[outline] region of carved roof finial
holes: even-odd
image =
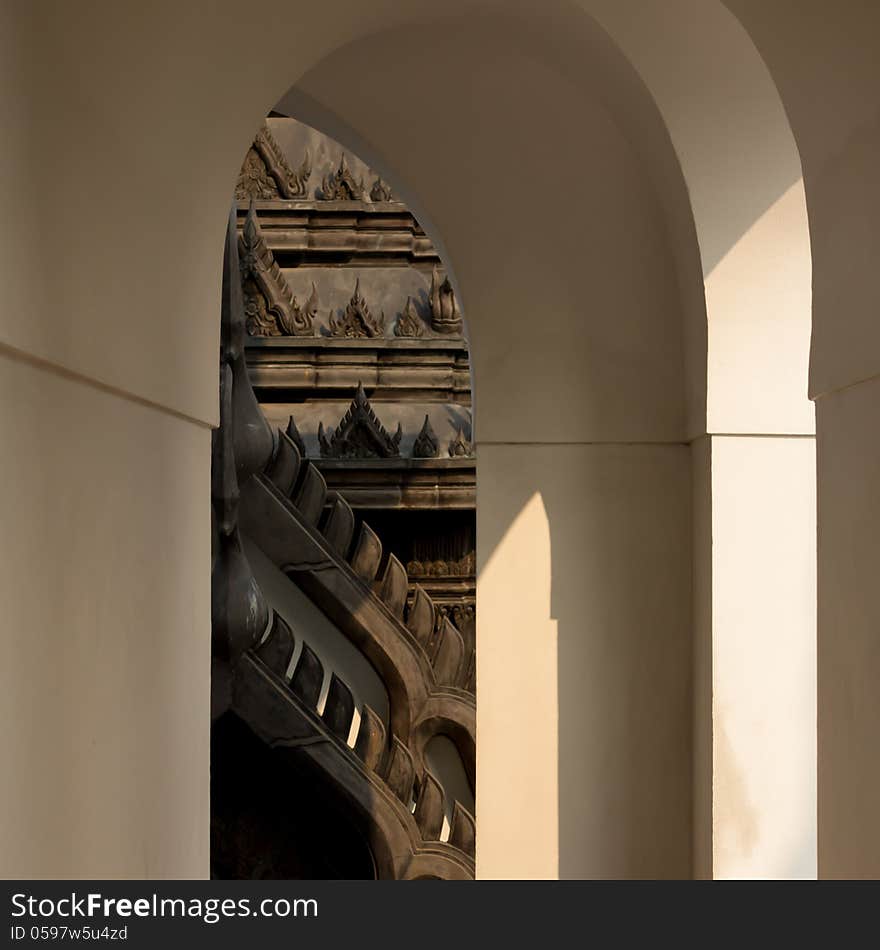
[[[358,338],[374,338],[384,336],[385,330],[385,315],[383,311],[379,317],[373,317],[360,291],[358,276],[354,292],[341,319],[337,319],[331,312],[328,323],[330,335],[335,337]]]
[[[444,334],[457,334],[462,332],[462,319],[452,285],[447,275],[441,283],[438,269],[434,267],[432,274],[432,280],[430,293],[431,313],[431,325],[436,332]]]
[[[240,243],[240,268],[243,276],[249,275],[257,269],[259,260],[257,251],[261,235],[255,208],[255,199],[251,196],[249,206],[242,232],[242,239]]]
[[[395,325],[394,333],[397,337],[412,338],[421,338],[424,334],[424,324],[417,312],[411,296],[408,296],[405,307],[399,316]]]
[[[438,456],[440,447],[439,441],[430,423],[428,414],[426,414],[423,425],[415,440],[413,447],[413,458],[434,458]]]
[[[233,451],[238,481],[241,485],[254,473],[261,470],[272,455],[274,442],[271,429],[265,419],[251,387],[245,359],[245,311],[243,291],[240,278],[241,266],[239,257],[240,241],[236,234],[236,215],[234,207],[230,214],[224,257],[221,311],[221,360],[232,368],[234,417],[229,421],[234,441]]]
[[[371,201],[379,203],[392,201],[392,192],[390,187],[383,181],[381,177],[377,177],[371,188],[370,195]]]
[[[302,163],[296,170],[292,168],[272,135],[268,125],[264,122],[248,152],[239,175],[235,193],[237,200],[252,198],[267,200],[282,198],[304,198],[307,194],[307,183],[312,171],[310,155],[306,150]]]
[[[365,194],[363,179],[356,180],[347,165],[344,151],[341,156],[339,167],[336,172],[324,177],[322,181],[321,197],[325,200],[338,201],[353,200],[360,201],[364,200]]]
[[[455,436],[449,444],[448,449],[449,456],[454,458],[465,457],[469,457],[473,452],[473,448],[472,444],[464,435],[464,427],[459,425]]]
[[[315,283],[313,280],[311,294],[307,300],[304,308],[306,313],[312,321],[318,314],[319,297]]]
[[[399,458],[399,446],[402,435],[402,428],[399,422],[394,436],[389,435],[371,407],[362,383],[359,382],[355,395],[349,408],[335,429],[324,429],[323,423],[319,423],[318,435],[321,455],[328,458]]]

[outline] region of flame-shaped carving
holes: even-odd
[[[388,202],[392,201],[392,192],[390,187],[378,176],[371,188],[370,197],[373,202]]]
[[[430,294],[432,327],[436,332],[446,334],[460,333],[462,329],[462,319],[454,292],[454,291],[447,275],[441,283],[437,268],[435,267],[432,274],[432,280]]]
[[[457,430],[455,437],[450,442],[448,448],[449,456],[454,458],[459,457],[470,457],[473,453],[473,447],[471,441],[464,436],[464,428],[460,425]]]
[[[240,200],[255,199],[277,199],[279,195],[277,184],[269,174],[265,163],[256,148],[252,146],[248,151],[240,171],[235,190],[235,198]]]
[[[307,196],[307,183],[312,171],[310,155],[306,152],[303,161],[296,170],[292,169],[265,122],[258,132],[243,164],[235,190],[235,198],[244,200],[253,199],[303,198]]]
[[[252,198],[239,243],[241,274],[245,299],[245,314],[248,333],[252,336],[312,336],[314,318],[317,313],[318,301],[315,285],[305,307],[300,307],[262,235]]]
[[[402,429],[399,423],[394,436],[390,435],[375,414],[371,406],[361,383],[359,383],[355,397],[336,429],[324,429],[323,423],[319,423],[318,436],[321,455],[328,458],[393,458],[399,456],[399,446],[402,435]]]
[[[319,297],[315,283],[312,281],[312,290],[303,308],[305,315],[311,326],[318,315],[319,301]]]
[[[365,195],[363,179],[356,180],[347,165],[344,152],[341,157],[339,168],[332,174],[324,177],[322,181],[321,197],[325,200],[336,201],[355,200],[360,201],[364,200]]]
[[[383,311],[379,317],[373,317],[360,291],[358,278],[353,294],[340,320],[331,314],[328,320],[330,335],[336,337],[359,338],[373,338],[383,336],[385,331],[385,316]]]
[[[434,458],[438,456],[440,447],[439,441],[430,423],[428,414],[426,414],[423,425],[415,440],[413,447],[413,457],[418,458]]]
[[[410,338],[419,338],[423,336],[425,327],[423,322],[416,310],[411,296],[408,296],[405,306],[396,323],[394,332],[397,337]]]

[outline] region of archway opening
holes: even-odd
[[[235,783],[229,793],[224,780],[251,751],[228,717],[272,749],[286,770],[278,780],[333,790],[331,797],[347,802],[377,855],[375,869],[380,876],[409,877],[422,852],[440,849],[433,861],[439,876],[473,876],[476,541],[476,481],[469,350],[462,312],[444,261],[414,215],[377,172],[324,133],[274,112],[264,120],[241,166],[227,245],[221,361],[221,429],[214,441],[215,518],[218,528],[213,584],[215,601],[212,862],[214,873],[263,868],[266,874],[327,867],[320,852],[320,827],[333,813],[303,808],[285,823],[291,860],[261,863],[255,853],[268,820]],[[361,832],[351,838],[351,863],[343,862],[345,823],[330,829],[337,868],[361,868]],[[234,621],[234,599],[244,590],[256,608]],[[272,762],[260,762],[263,781]],[[235,473],[223,481],[224,463]],[[224,431],[231,447],[223,456]]]
[[[652,83],[649,94],[595,26],[582,22],[570,34],[597,52],[592,76],[571,41],[555,60],[540,43],[525,42],[518,18],[469,22],[466,36],[449,20],[391,30],[337,50],[315,66],[285,100],[346,130],[345,141],[370,141],[376,154],[397,156],[459,264],[454,284],[465,291],[472,316],[481,396],[481,466],[494,488],[481,509],[481,571],[516,537],[520,545],[490,595],[493,610],[480,612],[496,703],[483,721],[498,748],[478,787],[488,802],[508,798],[509,818],[535,813],[557,825],[549,836],[544,821],[527,824],[522,864],[552,875],[658,875],[721,871],[712,824],[717,728],[711,699],[720,653],[713,653],[720,615],[712,586],[721,575],[733,584],[748,559],[740,547],[727,562],[707,549],[716,526],[722,438],[810,437],[808,432],[749,430],[730,387],[714,370],[735,364],[767,379],[768,360],[751,361],[778,283],[736,242],[736,215],[725,216],[722,185],[748,192],[748,183],[721,172],[706,175],[700,136],[676,114],[676,102],[633,32],[610,14],[599,18]],[[427,87],[407,85],[426,48],[439,49],[456,47],[457,75],[430,79],[433,102],[444,102],[440,136],[437,111],[419,109]],[[786,308],[802,329],[804,218],[794,199],[784,255],[798,264]],[[749,41],[740,44],[731,18],[710,17],[730,61],[751,57],[743,73],[762,97],[769,89]],[[545,742],[548,783],[510,782],[523,742]],[[544,199],[522,205],[523,181],[546,182],[574,182],[563,210]],[[511,529],[539,498],[551,540],[547,547]],[[584,124],[555,123],[540,110],[543,101],[572,102]],[[517,865],[500,822],[492,837],[502,858],[487,873],[510,873]],[[770,82],[773,117],[787,172],[792,170],[790,138]],[[760,318],[746,325],[742,287],[763,303]],[[519,608],[527,587],[539,621],[526,631]],[[747,770],[760,774],[765,759],[746,733]],[[747,686],[728,668],[736,707],[748,710]],[[704,283],[697,272],[704,251],[710,286],[707,355]],[[506,734],[504,719],[522,707],[528,727]],[[802,805],[809,768],[798,765],[793,793]],[[804,583],[778,589],[809,599],[808,563]],[[798,646],[809,652],[809,631],[798,627]],[[809,837],[806,820],[797,819],[794,835]],[[740,494],[732,504],[759,512]],[[546,160],[555,177],[535,175]],[[726,418],[734,432],[714,431]]]

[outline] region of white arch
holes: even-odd
[[[242,49],[248,30],[238,3],[218,7],[211,20],[160,8],[135,20],[111,3],[74,11],[61,7],[46,21],[32,13],[6,12],[15,48],[3,62],[11,77],[8,103],[18,131],[4,154],[3,197],[10,219],[23,223],[0,256],[7,297],[0,332],[5,348],[100,387],[105,395],[172,412],[175,425],[216,422],[216,349],[221,235],[232,178],[258,118],[294,80],[350,42],[435,17],[435,3],[340,0],[330,8],[308,8],[272,0],[249,7],[247,17],[273,25],[259,36],[259,49]],[[495,24],[574,86],[602,73],[612,79],[601,88],[608,110],[651,174],[674,254],[686,332],[687,388],[678,405],[674,385],[657,374],[651,383],[663,397],[653,413],[641,401],[578,419],[574,440],[687,440],[707,431],[782,435],[811,431],[792,385],[781,395],[779,415],[755,421],[759,400],[745,401],[738,381],[746,374],[756,388],[768,377],[767,343],[778,356],[808,324],[809,273],[798,265],[782,279],[774,266],[759,274],[754,264],[767,239],[749,229],[759,213],[770,231],[781,221],[792,247],[809,262],[806,222],[797,183],[796,152],[767,70],[742,30],[718,2],[641,2],[617,0],[502,4],[450,0],[442,9],[446,22]],[[750,288],[749,307],[768,299],[794,316],[774,341],[756,323],[730,347],[724,331],[743,310],[742,288]],[[206,691],[199,649],[177,656],[185,688]],[[699,293],[697,245],[708,277],[709,365],[703,363],[703,302]],[[20,591],[30,590],[47,565],[22,561],[11,577]],[[36,723],[32,742],[51,750],[65,738]],[[455,69],[455,45],[443,49],[425,68]],[[179,564],[179,575],[204,592],[205,578],[190,564]],[[32,617],[37,646],[57,617]],[[651,93],[647,97],[613,46],[622,50]],[[23,481],[20,504],[46,505]],[[118,636],[140,639],[138,620],[130,617]],[[82,766],[109,769],[100,749]],[[566,439],[565,424],[551,419],[553,439]],[[95,43],[105,30],[114,31],[115,43]],[[537,415],[527,426],[540,433],[545,420]],[[53,228],[36,228],[34,220],[52,220]],[[708,375],[708,418],[702,394]],[[768,144],[755,159],[754,142]],[[501,421],[503,406],[488,406]]]

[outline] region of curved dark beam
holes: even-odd
[[[474,878],[473,819],[456,802],[455,815],[464,817],[458,822],[462,829],[451,829],[459,845],[437,840],[437,795],[442,795],[435,781],[422,783],[414,814],[411,810],[411,782],[394,792],[383,776],[383,771],[391,767],[393,759],[387,754],[378,769],[370,769],[332,727],[336,712],[324,710],[323,718],[303,704],[283,678],[273,671],[254,653],[250,651],[243,655],[236,666],[233,699],[233,709],[265,743],[274,748],[287,748],[305,756],[331,778],[341,793],[363,817],[379,878],[398,879],[428,876],[447,879],[467,880]]]
[[[317,517],[306,519],[300,509],[264,475],[252,478],[242,490],[241,519],[242,529],[278,567],[290,576],[326,614],[375,667],[388,690],[392,731],[409,745],[414,722],[423,717],[422,709],[431,701],[442,702],[444,719],[456,724],[458,733],[466,735],[471,746],[475,743],[475,698],[463,688],[438,685],[429,651],[438,647],[437,643],[419,639],[371,589],[357,546],[352,556],[357,572],[309,520],[316,521]],[[300,476],[300,486],[304,485],[306,476]],[[379,556],[372,554],[372,564]]]

